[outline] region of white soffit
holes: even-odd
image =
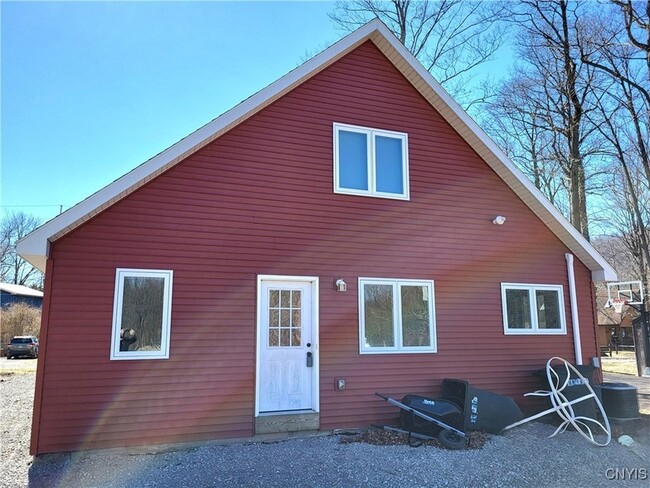
[[[597,281],[607,281],[616,280],[616,273],[605,260],[507,157],[398,40],[382,22],[376,19],[361,27],[289,73],[125,175],[32,232],[18,243],[18,253],[37,268],[44,270],[50,243],[60,238],[88,220],[267,106],[300,84],[318,73],[366,41],[371,40],[427,100],[529,207],[592,272],[592,278]]]

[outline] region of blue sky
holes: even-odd
[[[147,3],[2,2],[1,36],[2,200],[3,212],[20,210],[48,219],[57,215],[61,204],[65,210],[169,146],[300,64],[307,55],[321,50],[340,36],[327,16],[333,5],[327,2]]]
[[[110,3],[88,2],[1,2],[1,211],[25,211],[46,220],[74,205],[280,77],[342,36],[326,14],[334,9],[331,2],[116,2]]]

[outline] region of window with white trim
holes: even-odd
[[[339,193],[408,200],[409,196],[408,167],[408,138],[406,133],[395,132],[349,125],[334,123],[334,192]]]
[[[504,334],[566,334],[566,327],[563,297],[563,287],[559,285],[541,285],[506,283],[501,284]]]
[[[116,274],[111,349],[110,360],[133,359],[169,359],[172,282],[173,274],[172,270],[150,270],[117,268]]]
[[[403,280],[366,278],[359,278],[360,354],[385,353],[436,352],[434,292],[434,281]]]

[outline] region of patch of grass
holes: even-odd
[[[616,351],[612,352],[612,356],[603,356],[603,359],[624,360],[634,360],[636,356],[634,351],[622,350],[621,350],[617,353]]]
[[[2,369],[4,370],[0,370],[0,376],[10,376],[15,374],[26,375],[31,375],[35,374],[35,369],[12,369],[8,370],[6,369]]]
[[[606,363],[604,359],[602,362],[602,368],[604,372],[620,374],[630,375],[637,376],[637,369],[636,362],[626,363]]]
[[[0,358],[0,375],[8,373],[15,374],[33,374],[36,372],[37,364],[38,360],[30,359],[14,359]]]
[[[605,372],[632,375],[637,375],[637,368],[636,364],[635,353],[630,351],[621,351],[617,354],[615,351],[611,356],[601,357],[602,369]]]

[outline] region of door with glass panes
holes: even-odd
[[[259,369],[259,413],[314,410],[313,386],[314,378],[314,347],[312,339],[313,314],[312,282],[263,280],[261,286],[260,326]]]

